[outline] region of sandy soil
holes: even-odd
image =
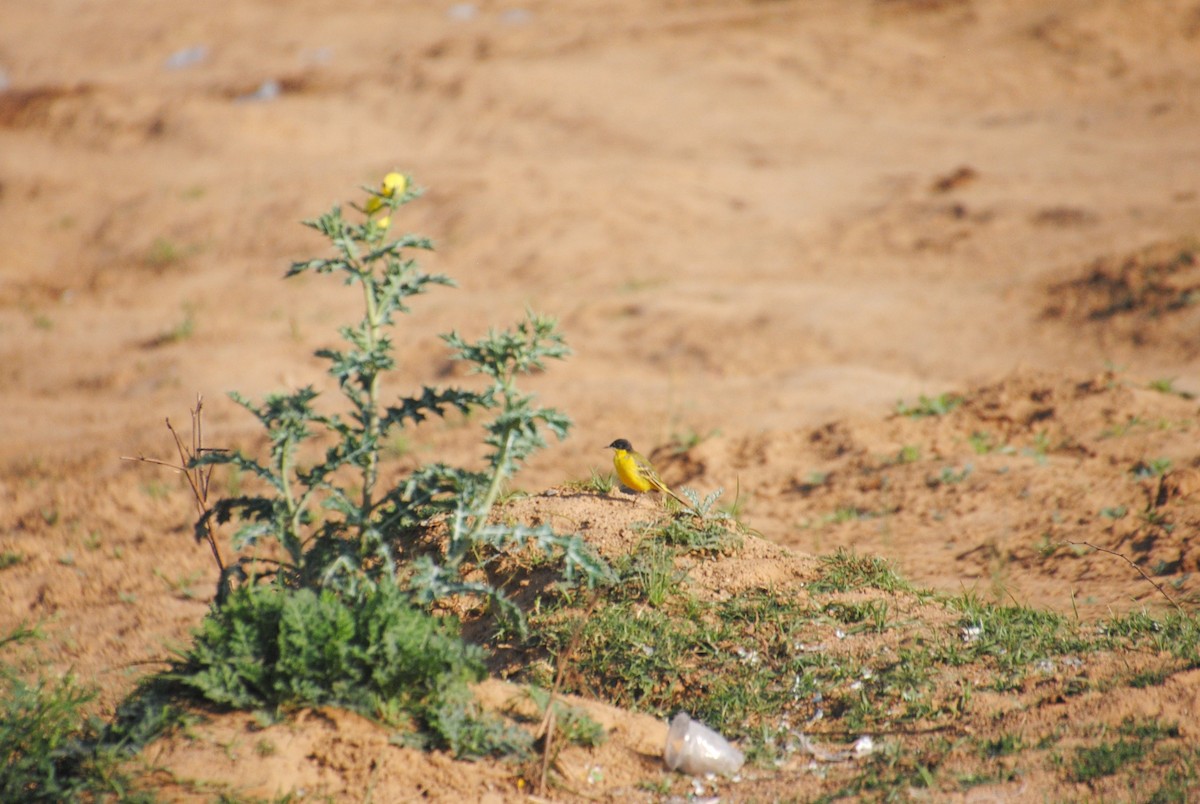
[[[737,588],[736,572],[815,577],[811,554],[846,546],[885,557],[919,585],[1094,614],[1165,602],[1127,563],[1079,546],[1083,541],[1125,554],[1189,602],[1200,566],[1200,456],[1194,446],[1200,374],[1200,2],[873,0],[529,3],[112,2],[43,1],[7,7],[0,39],[0,552],[20,559],[0,572],[0,629],[43,618],[53,639],[47,659],[96,681],[109,708],[203,617],[213,584],[209,556],[191,541],[189,496],[171,475],[120,461],[122,455],[172,457],[163,417],[183,427],[197,392],[205,396],[210,444],[255,447],[255,423],[223,396],[234,388],[250,395],[322,380],[313,350],[330,344],[355,305],[308,281],[280,282],[289,260],[319,255],[322,243],[298,222],[398,168],[429,189],[403,225],[438,242],[428,266],[453,274],[461,289],[429,297],[396,336],[406,346],[400,382],[431,382],[447,362],[436,334],[456,326],[470,334],[517,319],[526,305],[559,317],[575,356],[530,383],[543,400],[575,418],[573,437],[540,455],[519,481],[535,492],[608,468],[603,445],[622,435],[644,450],[696,441],[683,455],[658,452],[666,477],[702,491],[740,488],[743,517],[774,547],[728,570],[720,582]],[[295,752],[218,771],[249,795],[313,784],[341,798],[408,796],[417,778],[441,799],[520,795],[504,768],[402,756],[371,726],[341,713],[318,714],[284,729]],[[659,725],[628,713],[607,712],[621,736],[609,745],[603,794],[620,800],[654,764]],[[416,457],[471,458],[473,433],[434,431]],[[895,402],[949,393],[965,401],[944,417],[899,416]],[[1158,508],[1170,529],[1112,511]],[[1194,704],[1200,680],[1172,680]],[[1165,476],[1138,470],[1169,458]]]

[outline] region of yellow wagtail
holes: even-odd
[[[654,489],[671,496],[688,510],[693,506],[670,489],[661,479],[649,460],[634,450],[630,442],[625,439],[617,439],[607,446],[614,450],[613,463],[620,483],[637,493],[645,492]]]

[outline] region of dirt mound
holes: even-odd
[[[1043,315],[1085,333],[1106,348],[1121,344],[1170,352],[1182,360],[1194,360],[1200,352],[1200,250],[1192,238],[1168,243],[1158,243],[1121,258],[1100,258],[1091,263],[1079,277],[1050,285],[1048,292],[1049,299]]]
[[[773,540],[817,554],[841,546],[894,557],[909,578],[950,591],[976,587],[999,599],[1035,601],[1064,611],[1078,606],[1093,612],[1164,601],[1125,561],[1092,548],[1119,552],[1182,597],[1196,593],[1197,552],[1190,535],[1200,523],[1200,500],[1195,495],[1200,457],[1187,436],[1196,426],[1197,402],[1165,388],[1140,387],[1111,373],[1079,380],[1037,372],[1020,372],[1001,381],[903,404],[889,418],[847,420],[804,431],[740,439],[713,439],[691,451],[696,483],[742,489],[746,516]]]

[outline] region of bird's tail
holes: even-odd
[[[694,503],[688,501],[668,487],[664,483],[659,486],[660,490],[668,494],[681,504],[685,509],[690,510],[695,507]]]

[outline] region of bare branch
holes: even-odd
[[[1162,585],[1154,580],[1137,564],[1123,554],[1112,550],[1097,546],[1087,541],[1078,541],[1066,540],[1066,544],[1089,547],[1100,552],[1115,556],[1121,559],[1138,571],[1141,576],[1158,590],[1180,614],[1185,612],[1180,605],[1165,589]]]

